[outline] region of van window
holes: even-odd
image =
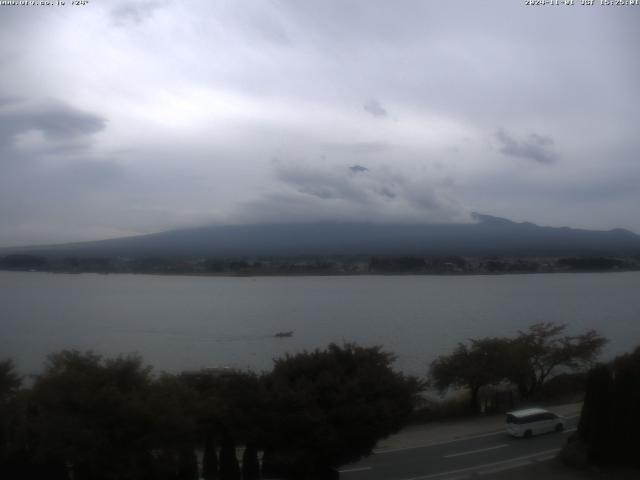
[[[533,414],[535,415],[530,415],[525,417],[521,417],[519,422],[517,423],[525,424],[532,423],[544,420],[544,414]]]
[[[506,423],[511,424],[519,424],[521,423],[521,419],[510,414],[509,413],[506,417]]]
[[[558,417],[551,413],[539,413],[521,417],[517,417],[513,415],[509,414],[506,417],[506,423],[511,424],[526,424],[543,421],[549,420],[553,420]]]

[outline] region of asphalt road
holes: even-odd
[[[490,432],[461,439],[418,447],[381,451],[357,463],[341,468],[340,478],[346,480],[448,480],[475,477],[479,475],[490,478],[491,474],[548,460],[555,456],[577,424],[577,416],[567,419],[566,430],[562,433],[551,433],[527,439],[515,439],[503,432]]]

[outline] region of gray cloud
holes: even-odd
[[[469,221],[469,214],[455,199],[446,181],[424,178],[410,178],[384,167],[372,170],[358,165],[358,175],[353,175],[353,168],[339,165],[319,167],[277,163],[275,173],[279,183],[276,190],[268,193],[258,200],[246,203],[237,217],[244,220],[261,222],[276,221],[353,221],[402,223],[407,222],[436,222]]]
[[[120,229],[111,225],[102,223],[99,212],[104,211],[103,199],[111,197],[127,174],[126,168],[113,159],[108,159],[93,150],[93,137],[107,127],[106,119],[102,116],[76,108],[59,101],[33,102],[15,97],[0,106],[0,223],[4,229],[0,241],[5,244],[36,243],[97,238],[111,235]],[[70,236],[69,229],[78,233]]]
[[[35,161],[19,162],[9,169],[3,169],[3,175],[0,175],[0,218],[4,227],[2,238],[4,244],[39,243],[50,241],[65,241],[97,238],[114,236],[115,232],[126,233],[124,225],[117,227],[112,224],[109,216],[121,209],[115,206],[112,199],[114,191],[118,191],[128,175],[127,169],[113,160],[85,158],[72,160],[66,159],[62,165],[43,165]],[[74,232],[71,236],[68,229]],[[29,242],[29,237],[35,239]]]
[[[151,18],[156,10],[162,6],[162,3],[157,1],[146,1],[135,3],[130,1],[122,5],[113,8],[110,13],[112,21],[117,25],[122,26],[129,24],[139,24]]]
[[[11,102],[0,106],[0,140],[5,148],[16,141],[17,135],[35,131],[41,133],[46,140],[57,142],[56,148],[60,149],[62,144],[73,142],[101,131],[106,127],[106,119],[98,115],[80,110],[61,103],[53,102],[42,104],[31,105],[15,99]]]
[[[367,194],[357,183],[353,182],[345,172],[327,171],[296,167],[298,166],[280,166],[276,172],[276,178],[284,184],[293,188],[299,193],[312,196],[324,200],[346,200],[361,203],[367,203]]]
[[[530,134],[528,138],[519,140],[515,138],[503,129],[499,129],[496,133],[496,137],[501,144],[500,151],[504,155],[531,160],[541,164],[549,165],[557,161],[558,156],[554,149],[554,140],[549,136],[540,135],[535,133]]]
[[[13,104],[20,103],[20,100],[21,101],[19,97],[13,96],[0,96],[0,109],[6,106],[15,105]]]
[[[529,9],[511,0],[446,2],[359,0],[237,2],[225,1],[114,0],[80,10],[8,8],[0,14],[0,63],[4,75],[0,105],[0,244],[85,239],[125,232],[138,233],[218,222],[356,219],[371,221],[440,221],[463,218],[467,209],[545,224],[603,228],[619,226],[640,231],[637,116],[640,94],[634,83],[640,75],[640,57],[631,49],[618,48],[640,42],[639,9],[585,8]],[[519,175],[524,163],[554,167],[537,169],[530,175]],[[274,170],[268,158],[291,159]],[[348,166],[366,166],[367,172],[353,172]]]
[[[396,193],[395,193],[388,188],[387,187],[383,187],[377,192],[381,195],[390,199],[394,199],[397,197]]]
[[[92,160],[77,161],[64,165],[53,173],[52,179],[59,187],[63,186],[64,189],[81,189],[85,190],[104,189],[109,187],[124,179],[126,175],[126,168],[114,160],[102,160],[90,159]]]
[[[388,114],[387,110],[382,106],[378,100],[374,99],[369,99],[363,106],[364,110],[371,114],[372,116],[377,117],[386,117]]]
[[[351,172],[355,174],[367,172],[368,170],[369,169],[360,165],[352,165],[354,166],[350,166],[349,169]]]

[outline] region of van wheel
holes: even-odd
[[[560,423],[555,426],[555,432],[561,432],[565,429],[564,428],[563,424],[560,424]]]
[[[532,436],[532,431],[530,430],[526,430],[524,433],[523,438],[531,438]]]

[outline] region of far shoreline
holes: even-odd
[[[0,273],[43,273],[57,275],[94,275],[105,276],[112,275],[125,276],[191,277],[208,278],[288,278],[313,277],[443,277],[474,277],[521,276],[579,274],[608,274],[640,272],[640,269],[592,270],[518,272],[361,272],[327,273],[304,272],[296,273],[238,273],[226,272],[222,273],[184,272],[166,272],[120,271],[116,272],[82,271],[26,270],[20,270],[0,269]]]

